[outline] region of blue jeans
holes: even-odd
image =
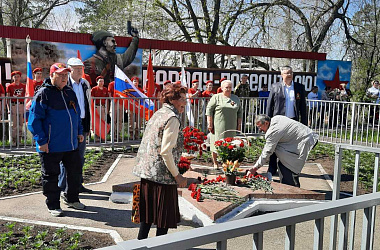
[[[86,146],[86,143],[87,133],[84,133],[84,138],[83,142],[79,143],[78,144],[78,149],[81,161],[80,168],[80,180],[82,184],[83,182],[83,169],[85,158],[84,158]],[[66,192],[67,190],[67,176],[65,167],[63,162],[60,162],[60,172],[58,180],[58,185],[62,191]]]

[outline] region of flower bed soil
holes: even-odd
[[[114,151],[104,151],[103,156],[86,170],[84,174],[84,183],[91,183],[100,181],[113,163],[116,159],[120,152]],[[29,193],[38,191],[42,191],[42,186],[41,181],[33,186],[31,185],[23,185],[18,187],[18,189],[12,188],[7,188],[3,189],[0,193],[0,197],[11,196],[21,194]]]
[[[7,227],[11,222],[0,220],[1,249],[94,249],[106,247],[115,244],[113,238],[108,234],[85,231],[81,231],[69,229],[65,229],[46,226],[15,222],[14,228],[10,229]],[[25,228],[29,226],[28,235],[25,235]],[[41,237],[44,233],[45,230],[47,232],[45,237]],[[10,233],[11,230],[14,233]]]

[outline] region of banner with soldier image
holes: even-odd
[[[39,41],[37,41],[32,39],[30,46],[30,56],[32,68],[39,67],[43,69],[43,77],[45,78],[49,76],[49,70],[51,65],[57,62],[66,63],[69,58],[73,57],[77,57],[77,53],[79,49],[83,62],[94,55],[98,51],[94,45],[73,44]],[[27,45],[25,39],[11,39],[11,43],[12,71],[18,71],[22,72],[22,82],[26,82],[27,63]],[[141,78],[142,74],[142,49],[138,49],[135,57],[133,61],[130,65],[123,69],[123,72],[129,77],[137,76]],[[116,53],[123,53],[128,49],[125,47],[116,47]],[[96,82],[91,82],[92,86],[96,86]]]

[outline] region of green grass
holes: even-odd
[[[356,141],[361,141],[371,143],[371,142],[376,143],[380,142],[379,138],[378,138],[380,135],[377,128],[372,128],[368,129],[368,131],[364,130],[362,133],[361,128],[360,126],[358,129],[353,132],[353,140]],[[341,138],[346,140],[350,140],[351,139],[350,128],[346,131],[344,127],[341,134],[340,131],[340,127],[336,128],[338,129],[320,130],[316,130],[316,132],[320,132],[321,137],[322,136],[326,136],[334,138]]]

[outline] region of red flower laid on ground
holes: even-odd
[[[193,193],[196,189],[197,185],[196,183],[193,183],[189,185],[188,190],[193,191]]]

